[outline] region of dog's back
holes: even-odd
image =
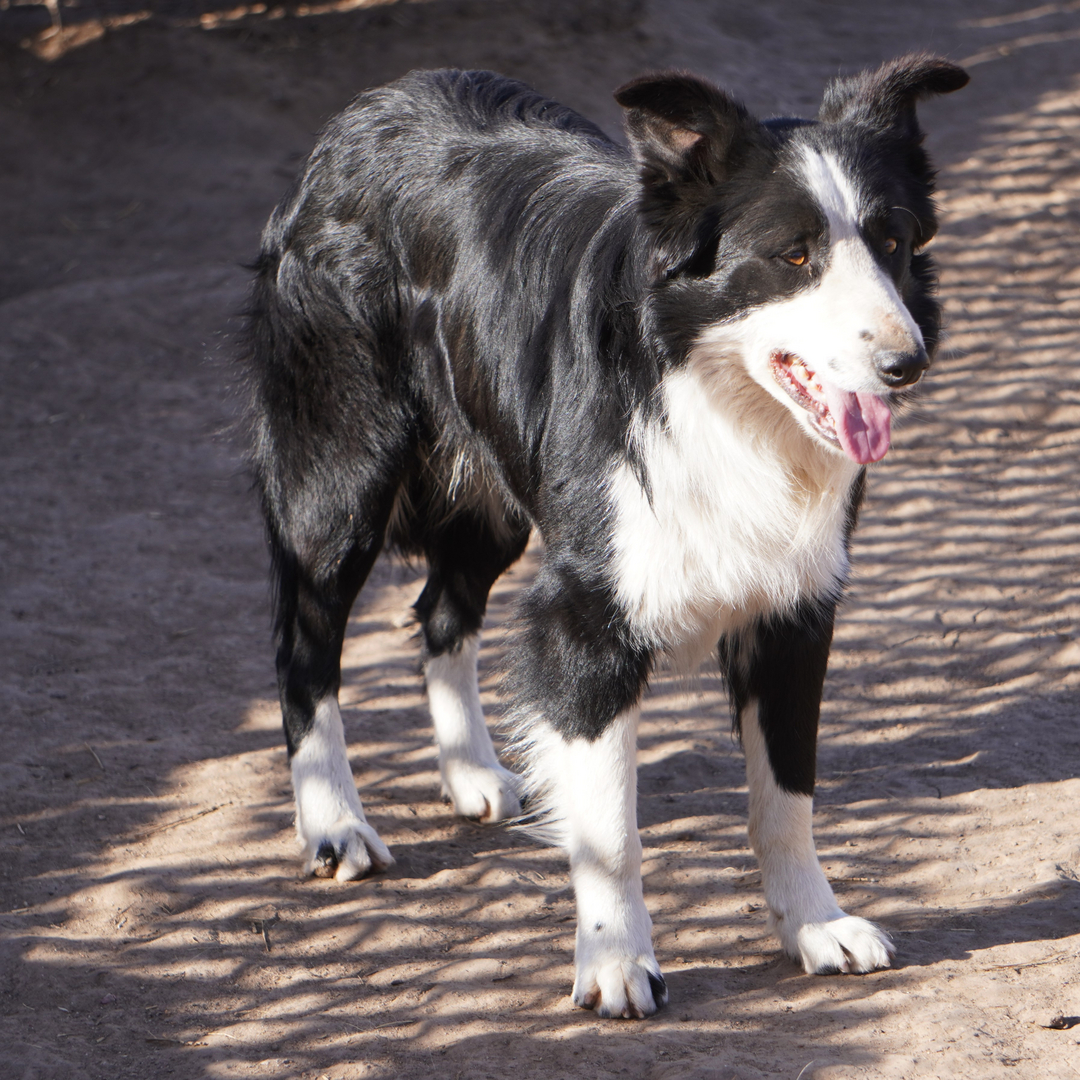
[[[254,294],[252,355],[259,427],[254,460],[272,512],[293,455],[330,454],[339,462],[369,453],[372,427],[407,429],[446,490],[482,471],[508,500],[535,515],[539,492],[563,448],[546,413],[552,401],[588,403],[589,417],[576,431],[600,430],[618,442],[631,406],[624,337],[635,329],[627,313],[643,269],[626,260],[627,239],[634,226],[636,187],[631,158],[590,122],[520,83],[486,72],[420,72],[360,97],[328,126],[296,185],[266,226]],[[381,452],[405,471],[405,448],[390,440]],[[596,404],[612,406],[610,422],[596,425]],[[368,418],[361,445],[353,440],[357,417]],[[494,448],[475,438],[478,429],[499,440]],[[398,527],[393,539],[412,547],[407,530]],[[438,494],[413,492],[401,506]]]

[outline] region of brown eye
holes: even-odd
[[[886,254],[890,255],[896,252],[898,245],[897,238],[889,237],[884,242],[883,248]]]
[[[808,260],[808,256],[806,252],[801,250],[785,253],[782,257],[785,261],[794,266],[800,267],[806,264]]]

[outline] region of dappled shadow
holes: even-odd
[[[281,23],[290,32],[311,23],[340,21],[342,17],[360,18],[379,27],[390,20],[407,32],[412,21],[425,18],[425,12],[413,13],[409,8],[436,0],[247,0],[81,0],[62,4],[55,0],[6,0],[0,8],[0,40],[17,42],[41,59],[54,62],[73,50],[98,41],[108,33],[121,32],[140,25],[175,30],[196,29],[207,31],[234,29],[244,32]],[[572,32],[595,32],[628,27],[640,18],[644,5],[638,0],[542,0],[521,0],[517,7],[531,7],[564,24]],[[442,0],[442,6],[456,8],[468,17],[467,5]]]
[[[874,473],[869,504],[853,550],[857,577],[841,622],[828,694],[831,731],[850,732],[874,713],[881,762],[909,764],[908,743],[916,737],[956,784],[1015,784],[1076,776],[1080,603],[1080,515],[1074,470],[1080,434],[1080,388],[1073,365],[1080,312],[1080,280],[1072,250],[1080,224],[1080,127],[1075,86],[1046,96],[1031,113],[1004,117],[994,124],[982,149],[944,172],[949,219],[939,247],[950,335],[919,410],[897,437],[897,453]],[[980,745],[988,731],[995,737],[993,750]]]
[[[54,0],[7,0],[0,9],[0,40],[19,42],[42,59],[55,60],[72,50],[99,40],[108,32],[122,31],[138,25],[151,24],[173,30],[191,28],[211,30],[232,25],[302,19],[353,12],[359,9],[420,2],[424,0],[317,0],[313,2],[268,3],[260,2],[238,3],[220,0],[85,0],[72,4],[61,4]]]
[[[882,921],[899,943],[898,968],[857,979],[811,979],[775,952],[746,835],[744,772],[719,678],[707,671],[693,687],[659,678],[644,705],[639,804],[647,896],[673,1005],[648,1024],[604,1024],[569,1005],[574,925],[564,860],[517,831],[456,821],[442,801],[407,610],[422,583],[420,569],[382,562],[351,623],[341,701],[352,760],[370,817],[399,860],[387,874],[346,886],[299,877],[287,771],[273,691],[259,528],[236,452],[214,436],[233,418],[202,344],[243,302],[239,273],[190,271],[64,287],[5,307],[3,348],[7,606],[2,693],[10,751],[0,761],[4,805],[0,836],[0,1062],[33,1063],[38,1077],[264,1076],[616,1075],[658,1077],[775,1075],[773,1060],[869,1070],[909,1047],[911,1016],[922,1022],[928,1075],[972,1075],[970,1061],[1011,1066],[1042,1030],[1020,1018],[1015,1002],[1075,978],[1080,854],[1072,821],[1080,762],[1076,462],[1080,393],[1075,368],[1079,308],[1077,91],[1030,81],[1046,94],[962,138],[963,161],[942,157],[946,227],[939,245],[951,335],[918,413],[898,431],[895,452],[877,469],[853,556],[857,574],[840,619],[823,714],[816,821],[822,860],[847,910]],[[496,671],[514,595],[533,568],[527,560],[496,588],[482,661],[484,703],[497,719]],[[1026,28],[1007,23],[971,30],[971,56],[986,51]],[[966,1012],[973,1001],[988,1014],[974,1035]]]

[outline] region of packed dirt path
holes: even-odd
[[[0,1075],[21,1080],[122,1080],[148,1077],[533,1078],[1073,1078],[1080,1075],[1080,779],[1080,521],[1076,477],[1080,422],[1080,6],[1003,0],[871,4],[764,0],[752,6],[699,1],[435,2],[303,17],[219,19],[213,3],[186,5],[218,29],[186,28],[164,16],[96,32],[136,5],[59,7],[87,42],[48,61],[0,35],[0,834]],[[390,873],[348,885],[299,877],[269,641],[264,546],[241,457],[232,340],[261,226],[324,120],[359,90],[420,66],[484,66],[521,77],[618,132],[611,88],[651,67],[686,66],[738,92],[757,113],[812,112],[827,78],[923,46],[970,65],[971,86],[921,110],[940,169],[944,227],[937,244],[950,334],[918,409],[873,475],[826,690],[816,818],[820,855],[847,910],[882,922],[900,946],[896,968],[861,977],[809,978],[776,952],[745,831],[745,781],[720,682],[707,670],[693,687],[658,679],[646,703],[639,762],[646,891],[672,1004],[648,1022],[603,1022],[571,1005],[573,909],[563,858],[517,832],[455,820],[442,802],[407,609],[422,585],[422,568],[383,562],[356,609],[345,654],[344,716],[353,766],[370,817],[399,860]],[[505,647],[515,591],[534,567],[534,551],[495,590],[482,660],[486,703],[498,719],[493,667]]]

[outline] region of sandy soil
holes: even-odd
[[[24,1080],[157,1077],[524,1078],[1078,1077],[1080,1063],[1080,843],[1075,832],[1080,733],[1077,453],[1080,436],[1080,82],[1078,5],[1016,0],[918,0],[890,5],[774,0],[739,6],[693,0],[513,4],[474,0],[275,20],[253,17],[207,32],[157,18],[106,33],[52,62],[0,43],[0,581],[0,1075]],[[757,112],[811,111],[827,77],[923,46],[971,64],[972,86],[923,110],[941,173],[945,228],[938,245],[951,335],[918,412],[874,475],[825,698],[817,822],[820,852],[847,909],[883,923],[900,943],[897,968],[863,977],[808,978],[765,935],[759,876],[747,849],[743,771],[718,680],[706,673],[694,688],[659,681],[647,701],[640,756],[645,885],[673,1003],[649,1022],[603,1022],[571,1007],[573,905],[562,858],[516,833],[454,820],[442,804],[406,611],[422,584],[421,568],[382,563],[354,613],[342,703],[353,764],[370,816],[400,860],[391,873],[349,886],[299,878],[269,645],[263,544],[236,438],[231,339],[259,229],[323,120],[358,90],[422,65],[488,66],[524,78],[617,131],[611,87],[649,67],[683,65],[737,89]],[[487,703],[498,718],[491,671],[516,589],[532,570],[529,557],[496,589],[483,660]],[[87,3],[61,13],[74,21],[136,9]]]

